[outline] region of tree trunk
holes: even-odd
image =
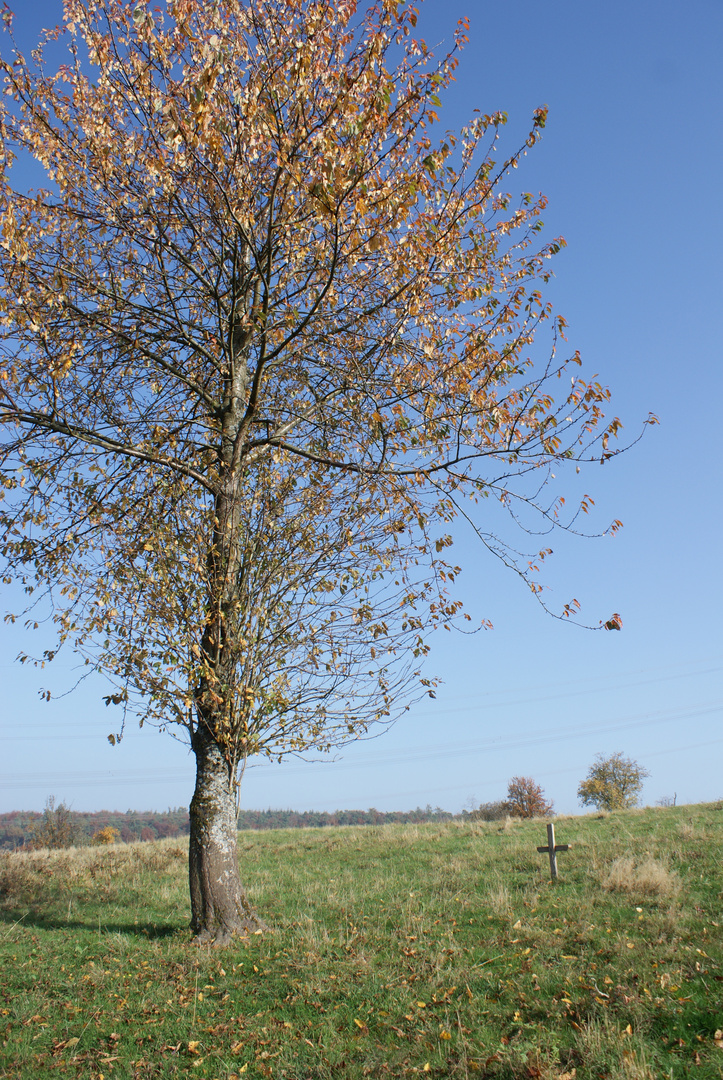
[[[240,881],[237,848],[237,823],[234,791],[228,765],[218,745],[204,726],[200,725],[192,738],[197,767],[195,791],[190,806],[190,830],[189,873],[192,917],[191,926],[197,944],[227,945],[235,933],[246,935],[266,928],[251,909]]]

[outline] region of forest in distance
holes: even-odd
[[[408,812],[368,810],[341,810],[334,812],[303,811],[270,809],[262,810],[241,810],[238,820],[238,829],[256,829],[307,828],[331,826],[437,822],[467,816],[466,810],[459,815],[428,805]],[[89,843],[96,834],[109,827],[116,829],[122,842],[128,843],[189,835],[189,815],[187,807],[177,807],[164,812],[146,811],[100,811],[96,812],[68,811],[68,819],[75,844],[79,846]],[[0,814],[0,850],[13,850],[30,845],[44,818],[43,812],[15,811]]]

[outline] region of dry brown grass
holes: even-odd
[[[605,890],[624,892],[637,896],[652,896],[674,898],[680,892],[680,881],[675,873],[670,871],[662,862],[647,854],[640,862],[631,857],[622,857],[615,860],[609,868],[601,876],[601,885]]]
[[[21,902],[31,906],[52,891],[60,893],[72,891],[80,886],[92,887],[104,882],[138,873],[161,873],[187,857],[187,852],[175,838],[152,843],[123,844],[53,850],[45,849],[0,853],[0,904],[11,905]]]

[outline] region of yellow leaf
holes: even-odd
[[[420,1008],[426,1008],[426,1003],[423,1001],[417,1001],[416,1005]]]
[[[193,1054],[198,1053],[198,1048],[200,1044],[199,1041],[188,1041],[188,1048],[189,1052]]]
[[[76,1046],[80,1041],[79,1037],[73,1037],[68,1039],[65,1044],[65,1048],[71,1048]]]
[[[447,1040],[451,1040],[452,1037],[450,1032],[445,1029],[441,1030],[439,1035],[440,1039],[447,1041]]]
[[[423,1067],[423,1071],[425,1072],[429,1072],[431,1071],[431,1067],[429,1062],[428,1063],[427,1061]]]
[[[363,1022],[358,1019],[354,1018],[354,1022],[359,1028],[363,1030],[366,1026]]]

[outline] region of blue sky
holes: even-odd
[[[623,751],[650,769],[644,802],[677,793],[678,803],[723,798],[721,533],[721,315],[723,229],[720,210],[723,10],[718,0],[649,4],[617,0],[602,4],[429,0],[421,6],[418,30],[430,44],[450,38],[458,17],[470,16],[470,40],[441,114],[441,127],[458,128],[474,109],[507,111],[510,149],[519,145],[539,104],[551,107],[546,133],[507,187],[546,193],[548,235],[564,234],[569,246],[557,259],[549,296],[569,322],[569,347],[580,349],[587,374],[597,373],[613,389],[614,407],[632,437],[651,410],[662,420],[634,449],[605,468],[589,467],[583,486],[597,500],[591,526],[601,529],[618,516],[626,526],[614,540],[557,538],[545,578],[552,607],[576,596],[589,623],[622,613],[622,633],[590,632],[547,617],[517,580],[460,532],[457,541],[463,595],[471,613],[492,619],[494,629],[471,637],[444,633],[434,642],[429,668],[445,680],[434,702],[428,700],[378,738],[347,748],[335,763],[274,765],[247,769],[241,802],[245,807],[406,809],[429,803],[457,811],[470,802],[502,798],[512,775],[530,775],[540,782],[560,812],[577,812],[576,789],[597,752]],[[184,746],[154,732],[134,730],[114,749],[105,741],[110,727],[100,682],[85,684],[72,695],[46,704],[38,697],[38,687],[64,688],[72,676],[64,667],[40,673],[12,663],[25,641],[17,626],[0,630],[0,746],[0,810],[40,809],[50,793],[79,809],[162,809],[187,804],[193,791],[193,760]],[[16,13],[15,31],[28,51],[41,27],[59,20],[60,3],[37,0]]]

